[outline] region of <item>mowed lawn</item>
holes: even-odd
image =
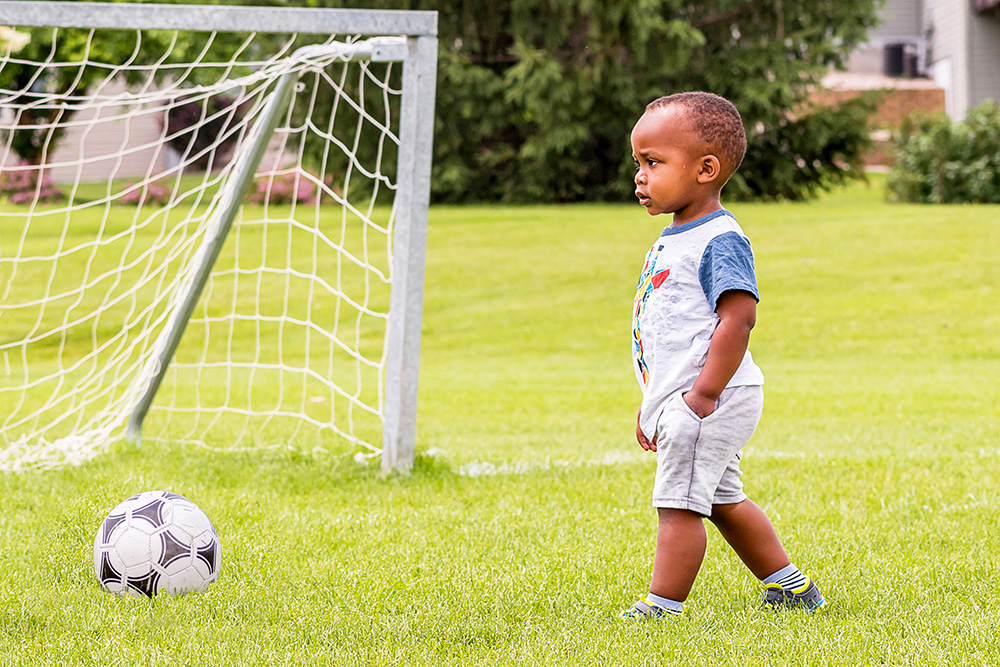
[[[417,465],[411,477],[381,477],[376,463],[358,464],[351,449],[318,455],[304,442],[289,450],[225,454],[156,442],[137,450],[123,444],[80,468],[0,476],[0,665],[942,665],[993,665],[1000,662],[1000,521],[1000,261],[1000,207],[884,204],[879,180],[802,204],[732,204],[753,243],[762,298],[750,346],[767,379],[765,416],[743,459],[747,492],[769,512],[795,563],[815,576],[830,602],[820,614],[768,613],[757,608],[761,588],[711,527],[707,557],[683,618],[659,623],[624,624],[617,614],[647,588],[656,526],[649,499],[655,460],[633,442],[638,392],[630,365],[631,298],[644,253],[667,219],[651,219],[637,206],[436,207],[431,214],[421,374]],[[176,490],[198,503],[215,522],[223,544],[222,578],[205,594],[140,600],[116,598],[98,589],[91,561],[92,538],[105,513],[132,493],[152,489]]]

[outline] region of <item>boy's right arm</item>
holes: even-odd
[[[636,437],[639,444],[644,450],[656,452],[657,435],[653,436],[652,440],[648,439],[643,432],[640,426],[641,414],[641,409],[637,415]]]

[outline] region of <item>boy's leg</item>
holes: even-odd
[[[704,557],[706,549],[707,538],[702,515],[692,511],[679,509],[658,508],[658,520],[657,541],[651,582],[649,590],[654,595],[679,602],[685,601],[689,594]]]
[[[705,554],[707,538],[702,515],[689,510],[666,508],[657,508],[658,518],[657,541],[651,582],[648,595],[623,612],[622,616],[627,619],[659,618],[681,613]]]
[[[713,505],[712,512],[709,518],[744,563],[757,578],[762,580],[789,565],[790,561],[769,519],[761,508],[748,499],[738,503]]]
[[[813,610],[822,606],[825,601],[816,584],[792,565],[769,519],[759,506],[748,499],[737,503],[725,504],[715,504],[710,518],[730,545],[755,576],[766,584],[764,606],[779,607],[783,606],[798,607]]]

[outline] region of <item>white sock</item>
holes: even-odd
[[[806,583],[808,579],[794,564],[790,564],[767,577],[763,580],[763,584],[778,584],[782,589],[789,590],[794,590],[802,588]]]
[[[683,610],[683,603],[681,602],[648,593],[645,598],[646,602],[656,606],[671,614],[680,615]]]

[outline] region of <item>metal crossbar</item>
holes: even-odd
[[[167,5],[81,2],[50,2],[34,0],[2,0],[0,4],[0,25],[70,28],[152,29],[175,30],[261,32],[292,32],[302,34],[331,34],[437,36],[437,13],[428,11],[324,9],[220,6],[216,5]]]

